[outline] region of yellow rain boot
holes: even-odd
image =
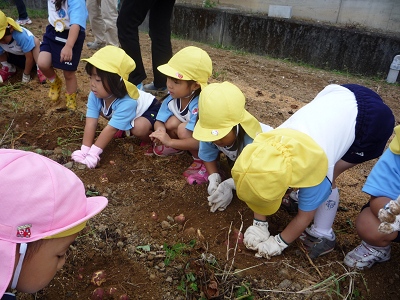
[[[75,110],[77,109],[76,96],[77,95],[76,92],[71,94],[66,93],[65,95],[66,99],[66,107],[71,110]]]
[[[62,85],[62,80],[56,75],[55,81],[53,83],[49,83],[51,84],[48,96],[53,101],[57,101],[60,95],[60,93]]]

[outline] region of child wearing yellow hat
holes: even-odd
[[[362,239],[361,244],[347,254],[344,259],[344,263],[350,267],[355,267],[359,269],[370,268],[376,263],[388,261],[391,256],[391,242],[400,243],[400,174],[399,170],[400,164],[400,126],[395,126],[395,135],[388,148],[379,159],[372,169],[362,189],[362,191],[370,195],[370,200],[363,206],[359,215],[355,223],[358,235]]]
[[[2,66],[0,70],[0,83],[4,82],[14,75],[16,72],[16,66],[17,66],[23,69],[22,83],[30,82],[31,77],[30,75],[33,68],[36,67],[38,79],[40,83],[44,83],[46,79],[40,70],[36,65],[40,50],[40,40],[32,34],[29,30],[21,26],[11,18],[5,16],[4,11],[0,11],[0,62]]]
[[[231,166],[246,145],[252,143],[257,134],[271,130],[273,128],[261,123],[245,109],[245,97],[238,87],[228,82],[222,83],[213,83],[204,88],[200,94],[199,107],[199,118],[193,133],[193,137],[200,141],[199,152],[199,157],[203,160],[208,176],[209,185],[208,190],[209,195],[208,200],[211,212],[220,211],[225,210],[230,203],[233,197],[233,192],[235,185],[232,178],[222,181],[221,176],[218,171],[219,155],[224,152]]]
[[[300,109],[276,129],[258,135],[253,142],[244,149],[232,169],[232,175],[236,185],[237,195],[254,211],[254,223],[244,233],[244,242],[247,248],[257,251],[257,256],[268,257],[280,254],[291,243],[300,237],[311,259],[333,251],[336,241],[332,227],[339,203],[339,194],[334,180],[344,171],[360,163],[379,157],[383,151],[394,127],[394,116],[390,109],[375,92],[365,87],[353,84],[339,85],[332,84],[325,87],[311,102]],[[288,187],[299,188],[298,201],[298,213],[280,234],[273,236],[268,231],[267,216],[275,213],[279,208]],[[307,228],[313,220],[312,226]]]
[[[202,89],[207,86],[208,80],[212,73],[212,62],[208,54],[203,50],[197,47],[189,46],[179,51],[165,64],[158,67],[159,71],[167,76],[167,87],[169,93],[163,101],[160,110],[157,115],[157,120],[154,126],[155,130],[150,136],[152,140],[155,144],[153,148],[153,153],[159,156],[165,156],[179,154],[186,150],[190,152],[194,159],[193,164],[182,174],[187,178],[192,174],[198,173],[197,179],[193,181],[187,181],[191,184],[201,184],[207,182],[208,173],[206,174],[204,165],[198,156],[199,142],[192,137],[198,113],[198,103],[199,95]]]
[[[115,137],[121,137],[119,133],[127,131],[131,134],[145,142],[150,142],[149,136],[153,129],[155,118],[160,107],[158,100],[151,94],[143,91],[139,91],[136,86],[128,81],[128,76],[135,67],[135,62],[126,54],[124,50],[114,46],[106,46],[95,53],[92,57],[82,60],[87,62],[86,67],[86,71],[90,77],[90,91],[88,99],[86,117],[86,122],[81,149],[73,152],[71,157],[74,161],[84,164],[89,168],[95,168],[100,160],[100,155],[109,142]],[[101,116],[108,120],[107,124],[94,142],[99,117]]]

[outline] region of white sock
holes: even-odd
[[[334,234],[332,228],[333,223],[335,218],[339,203],[339,193],[338,188],[334,188],[326,201],[319,206],[316,212],[314,219],[314,224],[312,227],[312,231],[316,233],[319,237],[320,236],[326,237],[332,239],[334,238]]]

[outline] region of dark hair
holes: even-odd
[[[114,95],[115,97],[120,98],[125,97],[128,93],[124,82],[118,74],[102,70],[97,68],[91,64],[92,63],[87,62],[85,69],[88,75],[91,75],[94,68],[96,69],[97,76],[100,77],[101,80],[105,90],[109,93]]]
[[[235,143],[237,144],[237,157],[239,156],[244,147],[244,137],[246,133],[242,126],[239,123],[238,126],[238,131]],[[235,129],[236,131],[236,127],[235,125]]]
[[[55,0],[55,5],[56,11],[59,11],[61,8],[62,4],[63,4],[67,1],[65,0]]]
[[[10,35],[11,35],[11,26],[7,26],[3,37]]]

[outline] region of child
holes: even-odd
[[[395,126],[395,137],[391,142],[388,149],[382,155],[371,171],[362,190],[371,196],[369,201],[362,209],[356,221],[356,226],[357,232],[362,240],[361,244],[345,256],[344,263],[350,267],[355,267],[359,269],[369,268],[377,262],[383,262],[390,259],[391,246],[391,242],[400,242],[399,229],[400,231],[400,217],[399,213],[400,193],[400,126]],[[392,202],[391,199],[397,199]]]
[[[159,109],[160,105],[156,98],[151,94],[138,90],[135,85],[127,81],[129,75],[135,67],[135,62],[120,48],[113,46],[107,46],[97,51],[91,58],[82,60],[87,61],[86,71],[90,77],[91,90],[88,99],[86,118],[86,122],[81,150],[76,150],[71,156],[74,161],[85,164],[89,168],[95,168],[100,159],[100,155],[113,137],[120,137],[119,131],[130,130],[130,133],[145,142],[150,142],[149,136],[153,129],[155,118]],[[94,144],[93,143],[95,136],[99,115],[101,115],[106,118],[109,122],[100,134]]]
[[[61,79],[57,75],[54,68],[63,70],[66,86],[66,107],[71,110],[76,110],[77,106],[76,101],[76,95],[78,86],[75,72],[79,63],[85,37],[85,32],[87,16],[87,12],[86,5],[84,0],[48,0],[48,20],[50,24],[46,26],[46,31],[43,37],[43,41],[40,47],[40,51],[38,64],[41,70],[50,83],[49,98],[53,101],[57,101],[60,95],[62,83]]]
[[[333,85],[326,86],[311,102],[300,109],[276,129],[258,135],[253,142],[244,149],[232,169],[232,176],[236,184],[238,197],[244,201],[254,211],[254,223],[244,233],[244,242],[247,248],[258,251],[257,256],[268,257],[278,255],[291,243],[300,237],[311,259],[330,252],[334,249],[336,239],[332,227],[339,202],[339,196],[335,181],[342,172],[360,163],[379,157],[383,151],[394,127],[394,117],[390,109],[375,92],[365,87],[353,84],[342,85]],[[300,188],[297,214],[279,235],[270,236],[266,216],[275,213],[280,206],[283,196],[289,187]],[[314,225],[307,227],[314,218]]]
[[[36,153],[10,149],[0,149],[0,204],[2,208],[0,214],[0,299],[17,299],[10,291],[15,290],[26,293],[34,293],[48,285],[57,272],[64,265],[68,248],[74,241],[78,234],[85,226],[87,221],[104,209],[107,204],[107,199],[103,197],[96,197],[86,198],[84,184],[72,171],[51,160]]]
[[[226,180],[221,183],[221,176],[218,172],[219,155],[221,152],[225,154],[231,167],[245,146],[252,143],[257,134],[271,130],[270,126],[260,124],[256,118],[246,111],[245,106],[245,97],[238,87],[228,82],[222,83],[213,83],[204,88],[200,94],[199,105],[199,118],[193,133],[193,137],[200,141],[199,152],[199,158],[204,162],[205,170],[209,174],[208,179],[209,183],[208,190],[209,195],[208,199],[211,213],[217,210],[224,211],[231,201],[233,196],[232,190],[236,188],[232,178]],[[196,180],[195,173],[187,178],[190,180]]]
[[[31,70],[35,67],[38,60],[40,43],[39,39],[32,34],[28,29],[22,27],[11,18],[8,17],[0,10],[0,62],[2,66],[0,70],[0,83],[4,82],[14,75],[16,72],[16,65],[24,69],[22,78],[22,82],[26,83],[30,81],[31,75],[30,77]],[[47,80],[38,67],[37,68],[37,74],[39,82],[43,83]]]
[[[153,150],[154,154],[161,156],[165,156],[183,153],[183,150],[188,150],[193,156],[194,162],[183,174],[187,179],[191,174],[198,173],[197,179],[193,181],[188,180],[189,184],[201,184],[207,182],[208,174],[204,173],[204,165],[198,156],[199,142],[194,139],[192,135],[197,118],[198,108],[198,100],[201,89],[207,85],[207,82],[212,73],[212,62],[208,54],[203,50],[197,47],[189,46],[179,51],[165,64],[158,67],[159,71],[167,76],[167,86],[169,94],[163,101],[154,126],[155,130],[150,136],[152,140],[155,144]]]

